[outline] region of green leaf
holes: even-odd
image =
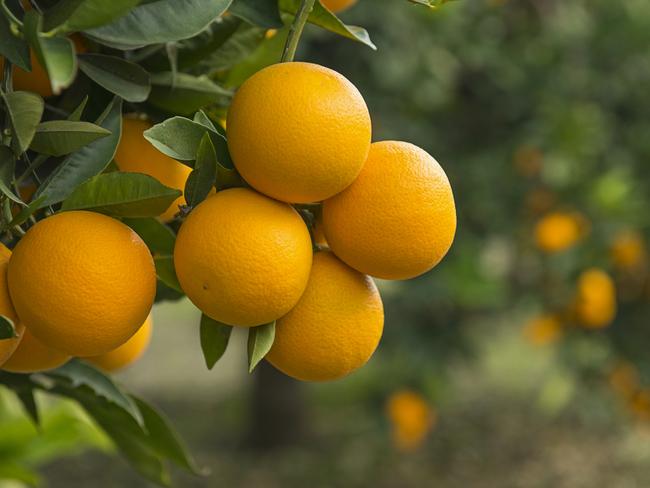
[[[0,340],[12,339],[18,337],[18,336],[15,330],[15,326],[12,320],[4,315],[0,315]]]
[[[142,422],[136,421],[129,411],[114,403],[108,401],[86,388],[76,388],[66,383],[57,382],[54,386],[48,389],[47,391],[76,400],[108,435],[128,462],[145,478],[161,486],[171,486],[170,475],[160,455],[153,445],[144,427],[142,416],[138,408],[138,414]],[[134,401],[129,395],[128,399],[130,404],[137,409]]]
[[[217,174],[217,159],[214,146],[211,141],[209,134],[205,133],[200,143],[196,156],[194,168],[187,180],[184,193],[187,203],[190,207],[194,207],[203,201],[208,195],[214,186]]]
[[[61,156],[72,152],[100,138],[109,136],[111,133],[106,129],[89,122],[60,120],[42,122],[38,125],[33,139],[30,145],[30,149],[43,154],[54,156]]]
[[[100,54],[83,54],[78,56],[80,69],[91,79],[104,88],[130,102],[144,102],[149,95],[151,89],[149,73],[136,64],[117,57]]]
[[[246,183],[236,170],[227,168],[219,164],[217,168],[217,176],[215,185],[218,191],[230,188],[239,187],[245,187]]]
[[[41,202],[41,207],[60,202],[67,198],[79,184],[102,172],[114,157],[121,134],[121,114],[122,102],[120,98],[115,97],[95,123],[111,132],[110,136],[95,141],[68,156],[51,174],[36,192],[35,197],[46,196]]]
[[[182,195],[181,191],[167,187],[151,176],[139,173],[117,172],[111,172],[96,176],[77,187],[69,197],[63,202],[62,211],[83,209],[91,210],[117,217],[153,217],[164,213],[176,199]]]
[[[18,388],[14,390],[25,411],[36,426],[40,425],[40,420],[39,411],[35,400],[33,388],[29,387],[24,388]]]
[[[33,199],[27,206],[22,208],[19,213],[15,216],[9,224],[9,227],[20,225],[29,219],[38,209],[42,208],[42,204],[45,200],[45,195],[41,196]]]
[[[4,460],[0,465],[0,480],[10,480],[24,483],[22,484],[17,484],[16,487],[21,488],[25,485],[37,487],[42,485],[42,480],[38,474],[34,470],[12,461]],[[7,484],[7,488],[12,488],[13,484]]]
[[[145,242],[152,253],[161,256],[173,256],[175,241],[175,236],[172,230],[167,226],[155,218],[138,218],[136,219],[124,219],[123,222],[136,232]]]
[[[0,56],[4,56],[15,65],[26,71],[31,71],[31,66],[29,48],[25,41],[17,37],[12,33],[9,20],[7,19],[5,15],[0,14]]]
[[[232,0],[184,0],[180,7],[178,0],[155,0],[143,2],[124,16],[107,25],[86,31],[89,36],[104,44],[119,49],[132,49],[152,44],[171,42],[189,38],[197,34],[227,9]]]
[[[151,127],[143,133],[144,137],[157,149],[161,152],[174,159],[182,161],[190,161],[194,159],[198,150],[198,147],[204,135],[208,129],[207,127],[184,117],[175,116]]]
[[[233,15],[239,17],[248,22],[268,29],[281,28],[283,23],[278,11],[278,5],[277,0],[235,0],[228,11]]]
[[[272,323],[250,328],[248,338],[248,354],[249,372],[252,372],[257,365],[266,355],[270,350],[273,344],[275,336],[275,322],[270,322]]]
[[[45,30],[50,31],[54,30],[57,33],[66,33],[85,30],[90,28],[102,26],[124,15],[133,7],[140,3],[140,0],[62,0],[46,11],[44,20]]]
[[[196,77],[185,73],[178,73],[175,77],[172,72],[163,72],[151,76],[152,89],[149,98],[149,103],[167,112],[188,115],[193,113],[204,106],[215,103],[220,99],[233,96],[231,92],[217,85],[205,76]]]
[[[6,146],[0,146],[0,192],[6,196],[15,203],[22,204],[22,201],[19,196],[14,193],[12,189],[12,182],[14,177],[15,165],[15,158],[13,152]]]
[[[29,146],[35,133],[43,113],[44,107],[44,101],[39,95],[30,92],[17,91],[8,93],[2,93],[2,99],[8,115],[12,133],[12,146],[15,153],[20,154],[24,152]]]
[[[227,141],[212,124],[202,123],[202,117],[198,115],[197,122],[184,117],[176,116],[155,125],[144,132],[144,137],[161,152],[174,159],[185,162],[189,167],[196,156],[200,142],[207,130],[216,151],[218,161],[225,167],[234,167],[227,146]]]
[[[51,87],[54,94],[59,94],[61,90],[69,86],[74,80],[77,69],[77,60],[73,43],[68,37],[47,37],[41,35],[42,20],[42,16],[34,10],[30,10],[25,13],[24,22],[24,30],[25,36],[39,61],[46,71],[50,80]]]
[[[198,469],[195,462],[188,452],[180,438],[171,428],[168,420],[148,404],[133,395],[132,397],[141,412],[144,420],[144,426],[149,438],[149,443],[162,458],[167,459],[173,462],[177,465],[195,474],[201,474],[201,470]]]
[[[242,22],[239,18],[232,16],[218,18],[197,35],[190,38],[174,43],[174,57],[177,67],[182,70],[186,70],[194,66],[218,50],[224,43],[230,39],[240,26]],[[145,67],[151,71],[162,71],[170,69],[171,62],[169,54],[160,52],[144,61]]]
[[[202,313],[200,324],[200,336],[201,346],[206,364],[208,369],[212,370],[214,366],[224,354],[227,348],[233,327],[214,320],[206,315]]]
[[[425,6],[434,9],[438,8],[447,3],[455,0],[407,0],[415,4]]]
[[[282,55],[289,30],[287,27],[278,31],[273,37],[264,39],[255,50],[239,61],[229,70],[223,83],[228,88],[240,86],[243,82],[259,70],[278,62]]]
[[[154,262],[158,279],[163,283],[177,292],[184,293],[176,275],[173,259],[173,256],[154,256]]]
[[[204,55],[196,65],[195,69],[210,73],[220,72],[228,69],[245,59],[265,40],[266,29],[242,22],[241,21],[239,26],[232,36],[227,39],[221,46],[211,52]]]
[[[70,387],[74,388],[87,387],[96,396],[101,397],[123,409],[134,420],[140,425],[145,425],[141,414],[133,400],[106,375],[97,369],[84,362],[77,359],[73,359],[57,369],[42,374],[52,378],[65,380]]]
[[[199,110],[194,114],[193,121],[202,125],[212,131],[217,133],[217,128],[203,110]]]
[[[68,120],[71,121],[75,122],[80,120],[82,116],[89,99],[88,95],[85,95],[83,99],[80,103],[75,109],[68,117]]]
[[[324,7],[317,0],[312,11],[309,16],[308,21],[313,24],[349,39],[363,43],[373,49],[377,48],[370,39],[368,32],[364,29],[358,26],[346,25],[331,12]],[[295,15],[298,9],[301,0],[279,0],[280,10]]]

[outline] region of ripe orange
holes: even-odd
[[[588,328],[602,328],[608,326],[614,320],[617,310],[616,292],[614,284],[609,275],[603,270],[596,268],[591,268],[581,273],[578,279],[575,305],[575,309],[578,321],[584,326]]]
[[[266,358],[273,366],[289,376],[306,381],[327,381],[340,378],[363,366],[373,354],[382,336],[384,315],[381,297],[372,279],[354,270],[343,263],[330,252],[323,251],[315,253],[308,285],[298,304],[286,315],[276,322],[275,342]]]
[[[306,287],[312,260],[312,248],[308,230],[300,216],[291,206],[266,197],[248,189],[236,188],[222,191],[204,201],[193,210],[181,227],[177,238],[174,253],[175,269],[182,288],[193,303],[207,315],[223,323],[241,326],[255,326],[270,322],[287,313],[297,302]]]
[[[537,246],[543,251],[550,253],[555,253],[563,251],[573,246],[584,236],[586,229],[586,220],[578,212],[552,212],[541,218],[537,223],[535,229],[535,235]]]
[[[156,289],[156,275],[152,257],[147,247],[137,234],[121,222],[101,214],[84,211],[72,211],[59,213],[40,221],[28,230],[16,246],[9,262],[8,275],[9,290],[17,313],[24,325],[41,341],[51,347],[75,356],[91,356],[105,353],[126,342],[144,322],[152,306]]]
[[[316,202],[330,197],[346,188],[360,172],[367,156],[371,137],[371,123],[367,107],[359,91],[342,75],[330,69],[311,63],[294,62],[276,64],[263,69],[247,80],[237,92],[229,109],[227,120],[228,144],[234,163],[243,178],[258,191],[279,200],[294,203]]]
[[[7,282],[7,272],[8,262],[11,255],[11,251],[0,243],[0,314],[10,319],[13,323],[18,337],[10,339],[0,339],[0,368],[4,363],[10,357],[18,346],[24,331],[24,327],[19,321],[10,298]]]
[[[610,254],[612,261],[617,268],[625,270],[629,270],[641,268],[647,263],[647,254],[645,242],[642,235],[637,232],[631,231],[623,231],[616,235],[610,249]]]
[[[145,352],[150,342],[152,331],[152,319],[150,314],[144,323],[132,337],[128,341],[117,348],[102,355],[92,357],[84,358],[84,360],[107,372],[117,371],[130,365],[137,361]]]
[[[323,221],[326,239],[333,252],[346,263],[360,272],[383,279],[406,279],[420,275],[435,266],[444,257],[451,245],[456,231],[456,211],[451,187],[444,171],[433,157],[418,147],[405,142],[385,141],[372,144],[367,162],[358,178],[345,190],[323,203]]]
[[[2,367],[5,370],[16,373],[32,373],[44,371],[56,368],[63,365],[70,359],[70,355],[51,348],[33,336],[30,330],[26,329],[22,339],[17,349]]]
[[[532,344],[536,346],[543,346],[557,342],[563,336],[563,328],[562,323],[556,315],[548,314],[544,314],[529,321],[524,328],[524,334],[527,340]]]
[[[149,121],[124,117],[123,122],[122,134],[115,157],[115,161],[119,169],[124,172],[141,173],[152,176],[168,187],[183,191],[188,177],[192,169],[160,152],[144,138],[143,132],[153,126]],[[179,206],[187,203],[182,195],[176,200],[169,207],[160,217],[164,221],[171,221],[179,211]]]
[[[356,3],[357,0],[321,0],[322,5],[331,11],[337,13],[349,8]]]
[[[429,405],[425,398],[417,392],[409,390],[402,390],[394,393],[390,396],[387,402],[386,409],[388,417],[392,425],[392,430],[393,442],[398,449],[406,451],[410,451],[418,448],[425,440],[427,435],[435,424],[437,419],[435,412]]]

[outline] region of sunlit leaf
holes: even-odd
[[[270,350],[273,344],[275,337],[275,322],[250,328],[248,338],[248,354],[249,372],[252,372],[257,365],[266,355]]]
[[[151,217],[160,215],[165,212],[174,201],[182,194],[179,190],[167,187],[151,176],[137,173],[119,172],[112,172],[98,175],[78,186],[63,203],[62,210],[91,210],[117,217]]]

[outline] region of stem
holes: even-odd
[[[315,0],[302,0],[300,6],[292,23],[289,32],[282,56],[281,62],[289,62],[293,61],[302,32],[306,22],[315,4]]]

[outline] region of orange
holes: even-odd
[[[630,231],[622,231],[616,235],[610,249],[610,253],[612,261],[617,268],[627,270],[643,267],[646,262],[647,256],[646,248],[644,239],[638,232]]]
[[[340,12],[349,8],[356,3],[357,0],[321,0],[322,5],[332,12],[336,13]]]
[[[524,328],[524,334],[527,340],[532,344],[538,346],[543,346],[557,342],[563,334],[562,324],[556,315],[545,314],[530,321]]]
[[[360,175],[350,187],[323,203],[323,221],[326,239],[331,249],[339,258],[360,272],[383,279],[406,279],[420,275],[435,266],[448,251],[454,238],[456,227],[456,211],[451,187],[444,171],[432,156],[418,147],[407,142],[385,141],[372,144],[367,161]]]
[[[305,381],[328,381],[343,377],[362,366],[369,360],[379,343],[383,330],[384,315],[381,297],[371,278],[356,271],[344,264],[331,253],[324,251],[315,254],[308,285],[298,304],[285,316],[276,322],[275,341],[266,358],[273,366],[291,377]]]
[[[543,251],[549,253],[557,253],[568,249],[576,244],[585,234],[586,221],[578,212],[553,212],[546,215],[539,220],[535,227],[535,237],[537,246]]]
[[[124,172],[141,173],[152,176],[166,186],[183,191],[188,177],[192,169],[160,152],[143,137],[143,132],[153,126],[149,121],[124,117],[123,122],[122,134],[115,157],[115,161],[119,169]],[[170,206],[160,217],[163,221],[171,221],[179,211],[179,205],[186,205],[185,198],[181,196],[173,202]]]
[[[371,139],[371,122],[367,107],[361,95],[352,83],[339,73],[319,65],[301,62],[276,64],[262,69],[246,81],[237,92],[229,109],[227,119],[228,146],[235,165],[242,177],[257,190],[278,200],[294,203],[316,202],[330,197],[346,188],[360,172],[366,159]]]
[[[8,262],[11,255],[11,251],[0,243],[0,314],[11,320],[13,324],[18,337],[10,339],[0,339],[0,368],[17,348],[24,332],[24,326],[19,321],[10,298],[7,282],[7,272]]]
[[[418,448],[424,441],[427,435],[435,424],[436,420],[436,414],[424,398],[419,393],[408,390],[402,390],[394,393],[388,398],[386,409],[388,417],[392,425],[393,440],[396,447],[401,450],[409,451]]]
[[[206,199],[191,212],[179,231],[174,252],[175,269],[182,288],[193,303],[206,314],[216,320],[230,325],[255,326],[271,322],[285,314],[296,304],[306,286],[312,261],[312,248],[308,229],[299,214],[289,205],[269,198],[248,189],[235,188],[222,191]]]
[[[150,342],[152,331],[152,319],[150,314],[144,323],[140,328],[128,341],[117,348],[109,352],[99,356],[84,358],[84,360],[107,372],[111,372],[119,370],[128,366],[137,361],[145,352]]]
[[[71,211],[56,214],[40,221],[30,228],[16,246],[9,262],[8,276],[9,290],[17,313],[23,323],[37,339],[51,347],[75,356],[94,356],[110,351],[127,341],[144,322],[152,306],[156,289],[156,275],[152,257],[146,245],[134,231],[120,222],[102,214],[84,211]]]
[[[581,273],[578,279],[577,288],[577,293],[575,303],[575,310],[578,321],[584,326],[588,328],[600,328],[608,326],[614,320],[617,310],[616,292],[613,281],[605,271],[597,268],[591,268]]]
[[[57,350],[53,349],[37,339],[27,328],[24,333],[23,338],[16,350],[6,363],[1,368],[16,373],[32,373],[44,371],[56,368],[63,365],[70,359],[70,355]]]

